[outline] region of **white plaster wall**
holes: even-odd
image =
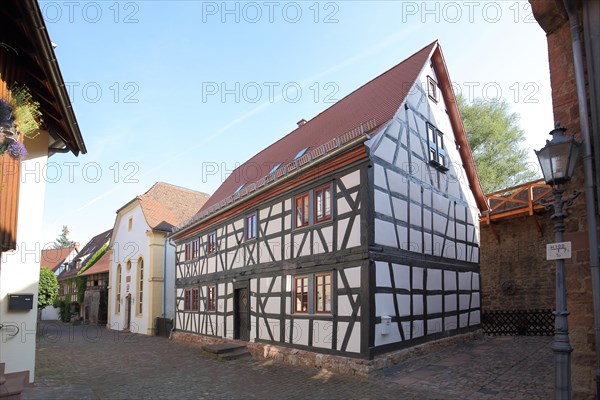
[[[59,320],[59,309],[56,308],[52,306],[47,306],[42,310],[41,315],[41,319],[44,320]]]
[[[175,304],[175,247],[171,245],[167,241],[166,248],[166,264],[163,291],[164,289],[164,313],[166,318],[174,318]]]
[[[0,264],[0,323],[4,325],[11,324],[18,326],[19,330],[18,335],[10,336],[17,331],[6,327],[0,330],[0,362],[5,364],[5,372],[29,371],[30,382],[34,382],[37,317],[37,305],[42,235],[42,225],[44,209],[45,183],[42,173],[47,164],[47,151],[49,139],[47,132],[40,132],[34,140],[26,139],[25,144],[28,151],[27,159],[23,161],[21,168],[17,233],[17,250],[2,253]],[[27,311],[8,311],[8,294],[28,294],[34,294],[34,309]]]
[[[375,242],[382,245],[401,248],[417,252],[477,263],[479,262],[479,253],[476,247],[479,243],[478,210],[459,152],[455,145],[455,135],[447,113],[445,101],[439,89],[439,102],[432,101],[427,94],[427,77],[431,76],[436,82],[438,78],[428,62],[424,67],[405,101],[400,107],[393,119],[366,143],[370,148],[375,165],[374,172],[375,193],[374,198],[374,210],[382,218],[375,218]],[[444,134],[444,148],[447,155],[447,173],[440,173],[429,164],[427,132],[424,118],[435,126]],[[430,230],[422,234],[419,229],[408,228],[394,229],[393,222],[383,220],[387,218]],[[461,248],[454,240],[466,240],[470,246]],[[411,202],[398,198],[401,196],[409,196]],[[394,192],[398,197],[390,197],[386,191]],[[425,206],[421,217],[421,203]],[[402,144],[411,146],[407,151]],[[409,104],[409,109],[405,110],[404,104]],[[459,225],[454,228],[454,219]],[[467,227],[467,223],[476,225]],[[447,236],[445,243],[442,236]]]
[[[140,257],[144,259],[144,274],[147,279],[149,275],[150,266],[149,247],[149,238],[146,233],[150,228],[145,219],[140,205],[136,202],[122,211],[116,220],[111,242],[112,258],[110,269],[110,291],[109,328],[122,331],[126,325],[126,296],[131,293],[131,332],[146,334],[148,327],[147,318],[149,287],[149,283],[146,278],[144,288],[143,311],[142,316],[136,312],[137,264]],[[121,309],[119,314],[116,313],[117,264],[121,263]],[[131,231],[127,230],[130,216],[133,222]],[[127,271],[127,260],[131,260],[131,269]],[[131,278],[127,284],[127,276]]]

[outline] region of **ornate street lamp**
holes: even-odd
[[[568,199],[563,199],[564,188],[563,184],[571,179],[580,150],[581,144],[570,137],[563,135],[567,128],[561,128],[560,123],[556,122],[555,129],[550,132],[552,140],[547,141],[543,148],[536,152],[546,183],[553,187],[554,203],[548,203],[545,207],[554,209],[554,213],[551,217],[554,221],[555,243],[563,242],[564,222],[566,215],[563,210],[563,204],[570,205],[579,193],[575,192]],[[571,399],[571,356],[572,348],[569,341],[568,330],[568,322],[567,318],[569,314],[567,310],[564,259],[556,259],[556,300],[554,341],[552,347],[555,360],[555,399]]]

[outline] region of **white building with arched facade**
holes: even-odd
[[[167,235],[173,227],[193,215],[209,198],[207,194],[157,181],[145,194],[137,196],[118,210],[114,226],[113,237],[109,250],[110,256],[108,328],[118,330],[126,330],[136,333],[154,335],[155,317],[174,318],[174,247],[168,244]]]

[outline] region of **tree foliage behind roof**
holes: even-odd
[[[533,180],[539,177],[537,170],[528,160],[532,150],[523,147],[524,132],[518,125],[519,116],[515,113],[511,113],[507,101],[498,99],[486,100],[478,98],[471,103],[467,103],[463,95],[458,95],[457,101],[468,137],[477,171],[483,186],[485,193],[489,193]]]
[[[62,229],[61,235],[58,236],[55,240],[53,247],[56,249],[63,248],[67,248],[73,246],[74,242],[69,239],[68,236],[70,232],[69,231],[67,225],[64,225]]]
[[[77,275],[80,275],[87,270],[93,266],[106,252],[108,248],[108,243],[106,243],[97,251],[94,254],[89,260],[80,270]]]
[[[48,267],[42,266],[40,269],[39,285],[38,296],[38,307],[42,309],[49,305],[52,305],[54,301],[58,294],[59,289],[59,285],[56,277],[54,273]]]

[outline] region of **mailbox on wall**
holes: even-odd
[[[33,310],[33,304],[34,294],[8,294],[9,299],[8,308],[10,310]]]

